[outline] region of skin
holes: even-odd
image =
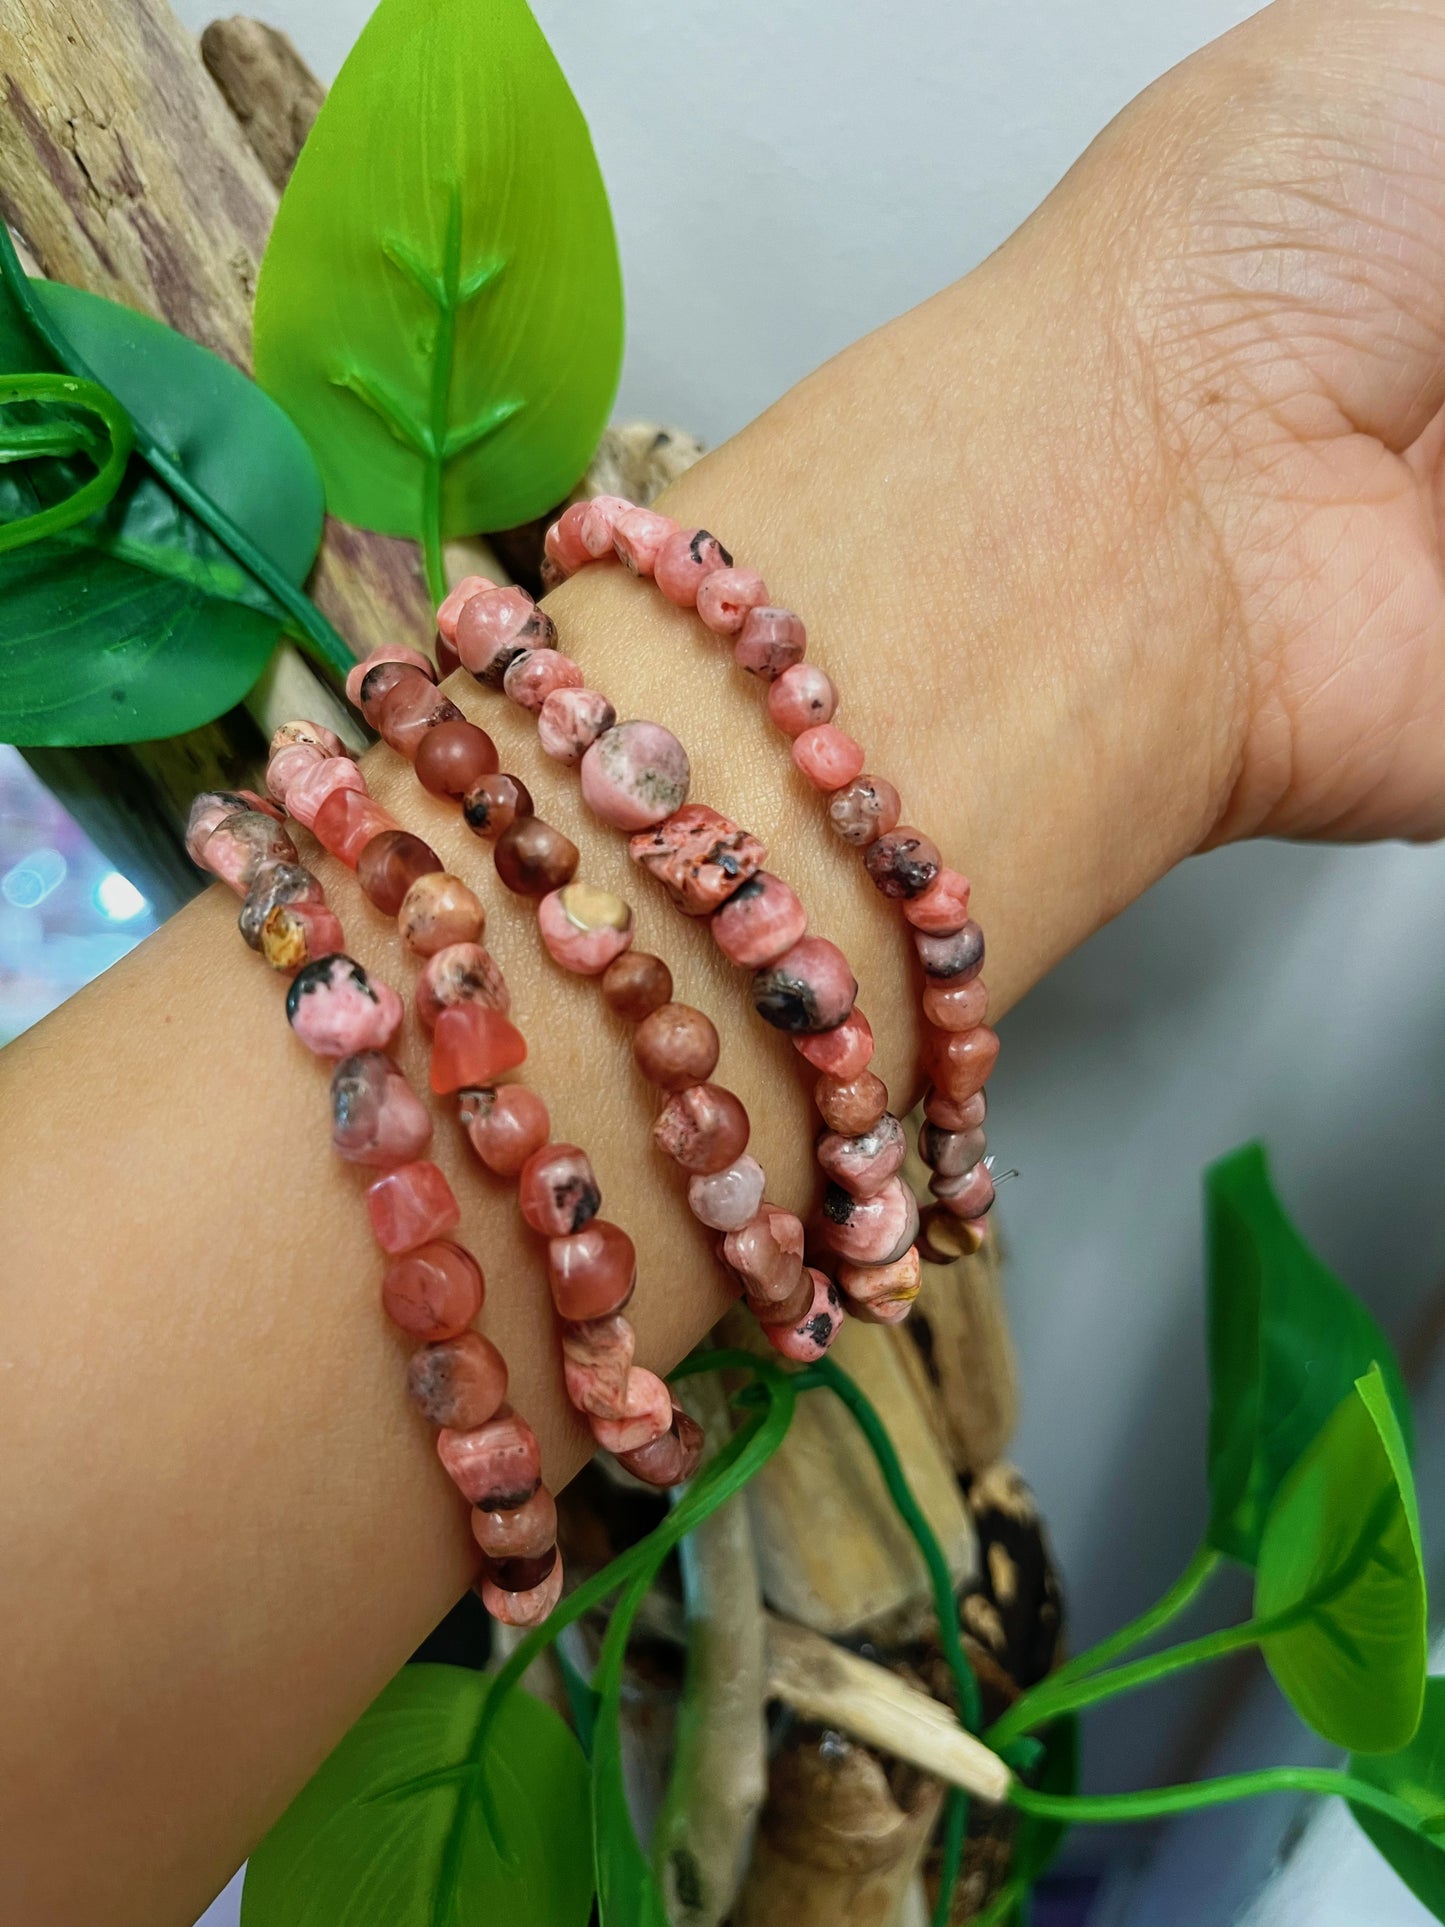
[[[1435,837],[1445,830],[1445,598],[1440,551],[1445,332],[1445,4],[1284,0],[1153,86],[1110,127],[1015,238],[962,282],[840,355],[687,477],[663,506],[715,529],[806,621],[844,696],[839,719],[974,885],[997,1014],[1101,924],[1189,854],[1239,836]],[[328,1147],[323,1077],[286,1031],[280,983],[236,942],[233,898],[214,890],[0,1059],[0,1216],[4,1237],[0,1644],[6,1672],[0,1739],[0,1916],[36,1927],[185,1927],[470,1577],[464,1517],[401,1390],[403,1343],[383,1326],[359,1183]],[[895,1098],[913,1095],[905,944],[896,915],[868,890],[720,645],[617,569],[591,572],[552,598],[563,641],[620,709],[673,725],[693,753],[693,792],[750,825],[853,961]],[[643,1253],[639,1355],[663,1369],[704,1332],[726,1300],[720,1276],[646,1135],[651,1102],[593,988],[554,969],[478,843],[385,751],[367,765],[374,792],[481,891],[556,1132],[592,1148],[606,1204]],[[584,817],[571,772],[538,766],[530,722],[472,685],[455,693],[582,851],[584,875],[632,897],[641,947],[659,949],[722,1033],[721,1077],[744,1097],[775,1200],[805,1205],[812,1116],[788,1046],[749,1015],[742,983],[628,866],[620,840]],[[483,1323],[504,1347],[555,1484],[577,1468],[586,1444],[562,1399],[537,1249],[439,1114],[436,1146],[491,1284]],[[412,970],[348,876],[320,866],[358,957],[399,984]],[[425,1059],[411,1024],[401,1055],[415,1078]]]

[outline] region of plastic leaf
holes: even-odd
[[[585,121],[525,0],[381,0],[329,93],[283,196],[259,277],[255,317],[256,375],[302,428],[320,464],[332,513],[371,529],[423,538],[434,563],[440,538],[505,528],[544,513],[571,489],[593,454],[615,391],[623,341],[620,273],[608,204]]]
[[[1206,1177],[1211,1391],[1209,1462],[1211,1513],[1207,1540],[1216,1550],[1254,1566],[1266,1515],[1283,1479],[1363,1372],[1378,1362],[1408,1447],[1411,1436],[1410,1409],[1391,1345],[1371,1315],[1304,1243],[1278,1203],[1262,1147],[1252,1143],[1212,1166]]]
[[[1360,1378],[1280,1488],[1260,1539],[1254,1616],[1272,1627],[1259,1642],[1270,1669],[1300,1716],[1326,1739],[1362,1753],[1395,1751],[1410,1742],[1419,1723],[1427,1672],[1426,1594],[1415,1493],[1400,1429],[1378,1365]]]
[[[1439,1831],[1439,1818],[1445,1803],[1445,1678],[1428,1680],[1421,1723],[1411,1743],[1395,1753],[1357,1755],[1350,1760],[1350,1773],[1398,1797],[1419,1813],[1423,1831],[1413,1831],[1368,1808],[1351,1802],[1351,1811],[1364,1832],[1402,1880],[1438,1920],[1445,1921],[1445,1835]]]
[[[573,1735],[552,1709],[517,1689],[499,1709],[484,1757],[476,1746],[480,1718],[492,1685],[491,1677],[452,1666],[407,1665],[318,1770],[250,1858],[243,1889],[241,1927],[516,1927],[587,1927],[593,1901],[587,1766]],[[503,1844],[500,1848],[485,1819],[479,1784],[484,1771]]]

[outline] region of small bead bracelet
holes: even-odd
[[[683,528],[670,518],[610,496],[570,506],[545,536],[546,576],[550,584],[598,561],[617,558],[635,575],[651,579],[670,603],[695,610],[709,630],[733,642],[737,664],[766,685],[769,715],[792,742],[793,763],[827,799],[831,826],[859,851],[879,893],[900,903],[922,968],[923,1068],[929,1082],[919,1151],[934,1173],[930,1188],[948,1215],[972,1229],[974,1249],[995,1193],[990,1161],[984,1158],[985,1084],[999,1052],[998,1035],[984,1023],[988,995],[979,975],[984,958],[984,935],[968,914],[970,885],[961,874],[944,866],[937,847],[918,830],[900,824],[901,800],[892,783],[864,771],[864,749],[834,724],[838,696],[823,670],[805,660],[806,631],[796,613],[771,605],[766,583],[754,570],[736,567],[729,552],[707,530]]]
[[[753,972],[753,1006],[770,1025],[792,1034],[798,1051],[819,1073],[812,1094],[828,1128],[814,1147],[827,1184],[818,1237],[836,1266],[836,1281],[850,1310],[889,1323],[905,1317],[919,1289],[918,1206],[900,1173],[906,1148],[903,1126],[889,1111],[887,1086],[869,1069],[874,1043],[867,1019],[855,1008],[856,981],[843,953],[827,939],[808,935],[805,907],[786,881],[761,867],[768,853],[758,839],[712,809],[686,801],[691,773],[686,752],[672,733],[653,721],[616,722],[614,708],[601,693],[583,687],[580,667],[552,647],[553,626],[522,589],[482,587],[471,577],[438,610],[439,633],[451,636],[462,666],[536,715],[542,748],[557,760],[579,766],[583,796],[598,818],[629,833],[631,858],[658,880],[683,915],[708,917],[713,937],[729,960]],[[819,1324],[827,1308],[822,1282],[810,1321]]]
[[[268,792],[356,874],[362,893],[384,914],[395,917],[403,943],[424,962],[415,993],[418,1017],[432,1037],[430,1083],[436,1095],[454,1097],[471,1148],[490,1172],[517,1183],[519,1208],[531,1229],[547,1239],[547,1272],[561,1328],[567,1393],[601,1445],[648,1483],[671,1484],[689,1475],[700,1449],[700,1433],[658,1376],[633,1362],[636,1335],[624,1311],[636,1286],[636,1249],[623,1229],[597,1215],[602,1198],[588,1157],[575,1145],[551,1142],[549,1109],[535,1092],[506,1078],[526,1061],[527,1041],[510,1017],[510,993],[496,960],[481,945],[486,916],[481,902],[462,880],[447,873],[431,847],[377,810],[356,762],[321,745],[303,769],[286,739],[316,726],[300,722],[279,731],[267,772]],[[444,772],[497,762],[490,741],[427,682],[428,702],[407,709],[407,738]],[[409,662],[387,696],[410,697],[421,680]],[[432,728],[414,737],[416,714],[429,706]]]
[[[765,1200],[766,1174],[745,1151],[751,1130],[746,1110],[734,1093],[710,1081],[720,1053],[715,1028],[703,1012],[671,1002],[672,978],[662,960],[631,951],[633,914],[623,898],[574,880],[578,861],[576,846],[533,814],[530,795],[518,778],[499,771],[495,744],[430,685],[430,668],[409,652],[382,650],[357,667],[354,696],[367,720],[400,752],[411,756],[419,779],[432,794],[460,801],[467,824],[484,840],[494,840],[494,864],[504,883],[517,894],[538,898],[539,930],[553,961],[578,975],[602,975],[604,996],[615,1013],[636,1025],[634,1061],[666,1099],[652,1130],[654,1141],[688,1176],[688,1205],[701,1222],[721,1234],[719,1253],[739,1281],[772,1347],[796,1362],[811,1362],[825,1353],[841,1322],[842,1300],[826,1273],[804,1264],[804,1228],[795,1215]],[[555,657],[551,620],[528,604],[529,657]],[[437,715],[443,704],[447,712],[418,739],[412,732],[417,714]]]
[[[435,1427],[441,1463],[470,1504],[472,1533],[483,1554],[480,1594],[492,1615],[514,1625],[532,1625],[547,1617],[560,1596],[564,1574],[556,1545],[556,1505],[541,1480],[540,1449],[531,1428],[506,1402],[508,1368],[496,1345],[471,1328],[484,1298],[484,1273],[470,1252],[452,1237],[461,1214],[443,1171],[423,1156],[433,1134],[430,1115],[388,1052],[403,1015],[399,995],[342,952],[343,930],[316,877],[304,867],[274,803],[253,794],[211,792],[198,797],[190,812],[186,845],[193,859],[244,898],[239,921],[244,941],[291,981],[285,1006],[293,1032],[314,1055],[335,1061],[331,1085],[332,1143],[342,1159],[378,1172],[365,1194],[373,1235],[389,1259],[382,1285],[382,1306],[395,1324],[422,1343],[409,1362],[408,1383],[412,1398]],[[273,744],[272,764],[298,771],[341,752],[340,740],[317,725],[285,725]]]

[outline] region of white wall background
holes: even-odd
[[[1071,1591],[1076,1637],[1087,1642],[1156,1594],[1186,1558],[1202,1523],[1203,1372],[1198,1174],[1208,1159],[1256,1132],[1269,1138],[1288,1202],[1319,1247],[1402,1335],[1417,1317],[1445,1258],[1445,1053],[1438,962],[1445,953],[1445,851],[1318,852],[1274,846],[1223,853],[1186,867],[1073,958],[1010,1019],[993,1113],[995,1147],[1027,1175],[1005,1194],[1025,1410],[1015,1453],[1037,1487]],[[1115,110],[1165,68],[1254,10],[1248,0],[743,0],[722,7],[685,0],[533,0],[591,123],[619,225],[631,319],[619,412],[669,418],[717,441],[829,354],[977,263],[1020,221]],[[1115,1788],[1185,1771],[1202,1746],[1208,1707],[1185,1693],[1098,1723],[1089,1776]],[[246,0],[289,32],[322,77],[331,78],[367,13],[367,0]],[[206,0],[179,0],[181,14],[198,29],[212,13]],[[1150,1927],[1172,1923],[1156,1892]]]

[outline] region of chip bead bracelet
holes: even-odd
[[[550,1116],[541,1097],[507,1078],[526,1061],[526,1039],[510,1018],[510,996],[502,972],[483,944],[485,907],[464,881],[448,873],[425,841],[364,808],[371,802],[362,772],[342,752],[328,759],[355,772],[331,784],[311,823],[319,841],[354,869],[362,893],[384,914],[395,918],[404,945],[423,962],[415,996],[419,1018],[432,1037],[430,1083],[436,1095],[455,1097],[460,1121],[474,1154],[493,1174],[517,1182],[521,1215],[547,1242],[547,1275],[563,1334],[564,1374],[569,1397],[602,1446],[651,1483],[671,1484],[690,1473],[701,1445],[694,1423],[673,1401],[662,1379],[633,1362],[634,1334],[623,1312],[636,1284],[633,1242],[620,1228],[596,1217],[602,1199],[590,1163],[580,1148],[550,1142]],[[491,740],[446,704],[414,661],[388,658],[356,678],[362,701],[372,701],[384,731],[404,741],[429,790],[451,795],[498,766]],[[320,780],[293,772],[288,741],[275,748],[267,772],[268,792],[289,808],[300,787]],[[435,718],[420,734],[411,725],[424,712]],[[377,672],[394,664],[402,673],[393,678]]]
[[[888,1114],[888,1089],[868,1068],[873,1048],[871,1028],[855,1007],[856,981],[841,951],[828,940],[807,934],[807,912],[789,884],[762,868],[768,852],[756,837],[705,805],[687,803],[690,774],[686,753],[674,734],[651,720],[619,722],[604,695],[581,687],[579,670],[547,695],[536,717],[544,750],[579,769],[584,799],[600,819],[629,833],[632,859],[654,876],[683,914],[708,918],[715,941],[732,962],[753,971],[753,1007],[773,1026],[794,1034],[801,1053],[819,1073],[813,1096],[829,1128],[817,1152],[830,1181],[819,1235],[836,1262],[893,1265],[912,1241],[919,1219],[906,1188],[895,1175],[903,1156],[903,1127]],[[527,639],[538,634],[532,600],[521,588],[479,587],[472,577],[438,609],[439,634],[453,636],[462,665],[483,682],[496,681],[495,662],[507,653],[502,690],[526,687]],[[670,1098],[657,1124],[658,1140],[685,1166],[700,1135],[725,1128],[720,1101],[699,1084],[692,1095]],[[822,1271],[804,1268],[814,1296],[798,1326],[768,1324],[769,1338],[783,1350],[782,1333],[791,1333],[789,1356],[815,1356],[835,1336],[841,1300]],[[874,1321],[902,1319],[913,1301],[901,1286],[886,1298],[867,1291],[851,1307]],[[829,1172],[823,1150],[840,1136],[867,1140],[866,1151]],[[895,1224],[860,1206],[884,1189],[911,1202]],[[544,654],[552,658],[555,627],[548,620]],[[757,1287],[739,1271],[751,1298]]]
[[[472,1506],[470,1526],[483,1558],[479,1590],[490,1613],[509,1624],[532,1625],[547,1617],[560,1595],[563,1579],[553,1498],[542,1483],[540,1449],[530,1426],[507,1402],[508,1372],[500,1350],[472,1327],[484,1301],[484,1272],[455,1234],[460,1212],[444,1173],[425,1156],[433,1132],[430,1114],[388,1052],[402,1018],[401,998],[344,953],[342,928],[317,878],[303,866],[277,806],[308,769],[342,754],[340,741],[314,724],[291,724],[274,737],[265,799],[248,792],[202,794],[191,807],[186,842],[193,859],[243,897],[238,925],[245,942],[290,981],[285,1005],[292,1030],[311,1054],[334,1063],[331,1081],[332,1143],[340,1158],[374,1173],[365,1195],[373,1236],[387,1259],[381,1301],[392,1322],[420,1343],[407,1368],[410,1395],[436,1431],[441,1464]]]
[[[983,1087],[999,1051],[997,1035],[984,1023],[988,1000],[980,975],[985,951],[982,932],[969,915],[969,881],[945,865],[935,844],[903,822],[900,793],[885,779],[866,772],[864,748],[835,724],[838,695],[827,673],[806,659],[806,628],[796,613],[773,605],[762,576],[738,565],[713,535],[613,497],[571,505],[544,536],[549,581],[558,581],[595,562],[616,558],[635,575],[651,578],[669,602],[695,611],[709,630],[732,642],[736,663],[766,686],[769,717],[791,739],[793,763],[826,800],[832,829],[861,852],[868,875],[881,894],[900,904],[922,969],[923,1067],[930,1084],[923,1105],[932,1130],[924,1156],[933,1171],[934,1221],[941,1210],[965,1225],[964,1249],[977,1248],[995,1190],[981,1135]],[[978,1146],[969,1184],[932,1159],[956,1165],[961,1154],[952,1137]]]

